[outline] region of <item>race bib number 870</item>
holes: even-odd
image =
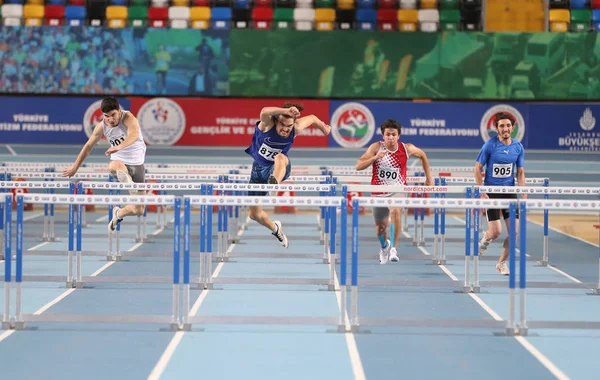
[[[493,168],[493,172],[492,174],[494,178],[507,178],[512,176],[512,170],[513,164],[494,164],[492,170]]]
[[[280,153],[282,149],[271,148],[273,147],[268,146],[263,143],[259,150],[259,154],[265,159],[270,161],[274,161],[276,155]]]

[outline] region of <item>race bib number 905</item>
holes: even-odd
[[[273,147],[268,146],[263,143],[259,150],[259,154],[265,159],[270,161],[274,161],[276,155],[280,153],[282,149],[271,148]]]
[[[380,180],[387,181],[394,181],[398,179],[399,177],[399,169],[395,168],[380,168],[378,172],[378,177]]]
[[[493,168],[493,172],[492,174],[494,178],[504,178],[511,177],[513,173],[512,174],[512,170],[513,164],[494,164],[492,170]]]

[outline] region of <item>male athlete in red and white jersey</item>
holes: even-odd
[[[389,119],[382,123],[380,128],[384,140],[371,144],[364,155],[359,159],[356,165],[356,170],[363,170],[372,165],[372,185],[395,186],[406,186],[406,172],[408,157],[413,156],[419,158],[426,175],[426,186],[434,185],[427,157],[423,151],[412,144],[399,142],[402,125],[397,120]],[[401,230],[401,208],[375,207],[373,211],[376,227],[377,236],[381,244],[380,257],[380,264],[385,264],[390,260],[394,262],[399,261],[396,250]],[[393,246],[388,238],[387,229],[389,223],[390,215],[395,226]],[[386,193],[372,192],[372,196],[406,196],[402,193]]]

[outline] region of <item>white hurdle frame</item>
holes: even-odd
[[[427,207],[473,209],[513,209],[511,220],[514,220],[515,211],[519,208],[523,217],[520,234],[521,248],[519,259],[520,316],[518,322],[515,317],[516,279],[516,232],[515,223],[511,224],[510,264],[509,293],[509,318],[505,321],[491,321],[471,320],[451,321],[439,320],[421,321],[386,318],[361,318],[362,323],[369,325],[449,327],[480,327],[497,328],[504,327],[505,335],[527,335],[529,328],[555,328],[600,329],[600,322],[574,321],[526,321],[526,290],[527,286],[526,279],[526,209],[571,209],[581,211],[600,211],[600,201],[559,200],[479,199],[436,199],[430,200],[369,197],[355,197],[352,202],[354,211],[361,207]],[[358,211],[352,213],[352,265],[350,321],[351,331],[358,332],[360,328],[358,313]],[[598,284],[575,284],[567,283],[563,286],[553,286],[559,288],[596,289],[595,294],[600,293],[600,276]],[[346,258],[342,257],[340,280],[343,300],[346,296],[347,275],[345,265]],[[405,285],[400,281],[360,280],[363,285]],[[506,281],[490,282],[486,285],[506,287]],[[470,255],[466,249],[465,260],[470,265]],[[549,283],[539,283],[537,287],[548,287]],[[465,278],[464,284],[469,284],[469,279]],[[461,281],[453,281],[457,286]],[[343,203],[342,209],[347,206]]]
[[[171,316],[123,315],[110,316],[104,315],[89,315],[45,314],[41,315],[27,314],[22,313],[22,282],[31,276],[22,276],[23,252],[23,207],[24,203],[42,204],[47,203],[69,205],[70,210],[69,225],[73,226],[73,205],[84,205],[90,202],[97,204],[112,204],[122,202],[130,204],[148,205],[153,204],[173,204],[175,210],[179,211],[182,199],[171,196],[158,197],[154,196],[111,196],[63,195],[29,194],[16,196],[17,206],[16,266],[16,304],[14,320],[9,324],[9,328],[23,329],[26,322],[64,322],[77,323],[81,322],[104,323],[168,323],[173,331],[180,329],[180,302],[179,298],[180,286],[179,264],[180,260],[180,221],[177,216],[175,223],[173,245],[173,299]],[[81,259],[81,212],[78,212],[77,221],[77,258]],[[130,277],[114,277],[105,279],[95,278],[96,282],[132,282]],[[78,286],[83,284],[80,269],[81,265],[79,261],[76,282]],[[69,244],[72,250],[72,234]],[[10,274],[10,258],[7,263]],[[10,282],[10,276],[7,276],[6,282]]]
[[[282,197],[260,196],[184,196],[184,211],[189,215],[192,207],[201,207],[201,220],[204,224],[206,218],[202,217],[203,209],[212,208],[211,206],[252,206],[256,205],[267,206],[323,207],[331,209],[340,206],[342,198],[334,196],[320,197]],[[202,240],[206,235],[201,234],[200,255],[200,277],[197,283],[200,288],[207,289],[212,289],[214,283],[225,284],[286,284],[327,285],[329,290],[334,290],[335,260],[331,257],[335,255],[335,239],[329,239],[325,252],[330,268],[330,276],[326,279],[305,278],[299,279],[271,278],[213,278],[211,265],[212,261],[212,249],[208,248],[203,253]],[[337,218],[335,212],[331,212],[330,225],[334,229],[331,233],[335,234]],[[219,239],[217,247],[217,256],[219,251],[226,252],[227,248],[223,243],[224,239]],[[210,230],[212,223],[208,222],[207,225],[209,229],[206,234],[210,240],[212,234]],[[280,257],[294,257],[291,255],[283,253]],[[313,258],[307,254],[299,257]],[[189,221],[189,216],[184,216],[185,221]],[[253,257],[244,253],[243,257]],[[189,228],[185,227],[184,230],[189,232]]]

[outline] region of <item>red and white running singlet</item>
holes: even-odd
[[[406,185],[406,169],[408,158],[408,154],[404,143],[398,142],[398,148],[392,152],[386,149],[384,142],[382,140],[379,152],[386,151],[386,155],[372,164],[372,175],[371,184],[375,185],[394,186],[392,185],[402,186]],[[388,196],[394,193],[378,193],[372,192],[371,196]]]

